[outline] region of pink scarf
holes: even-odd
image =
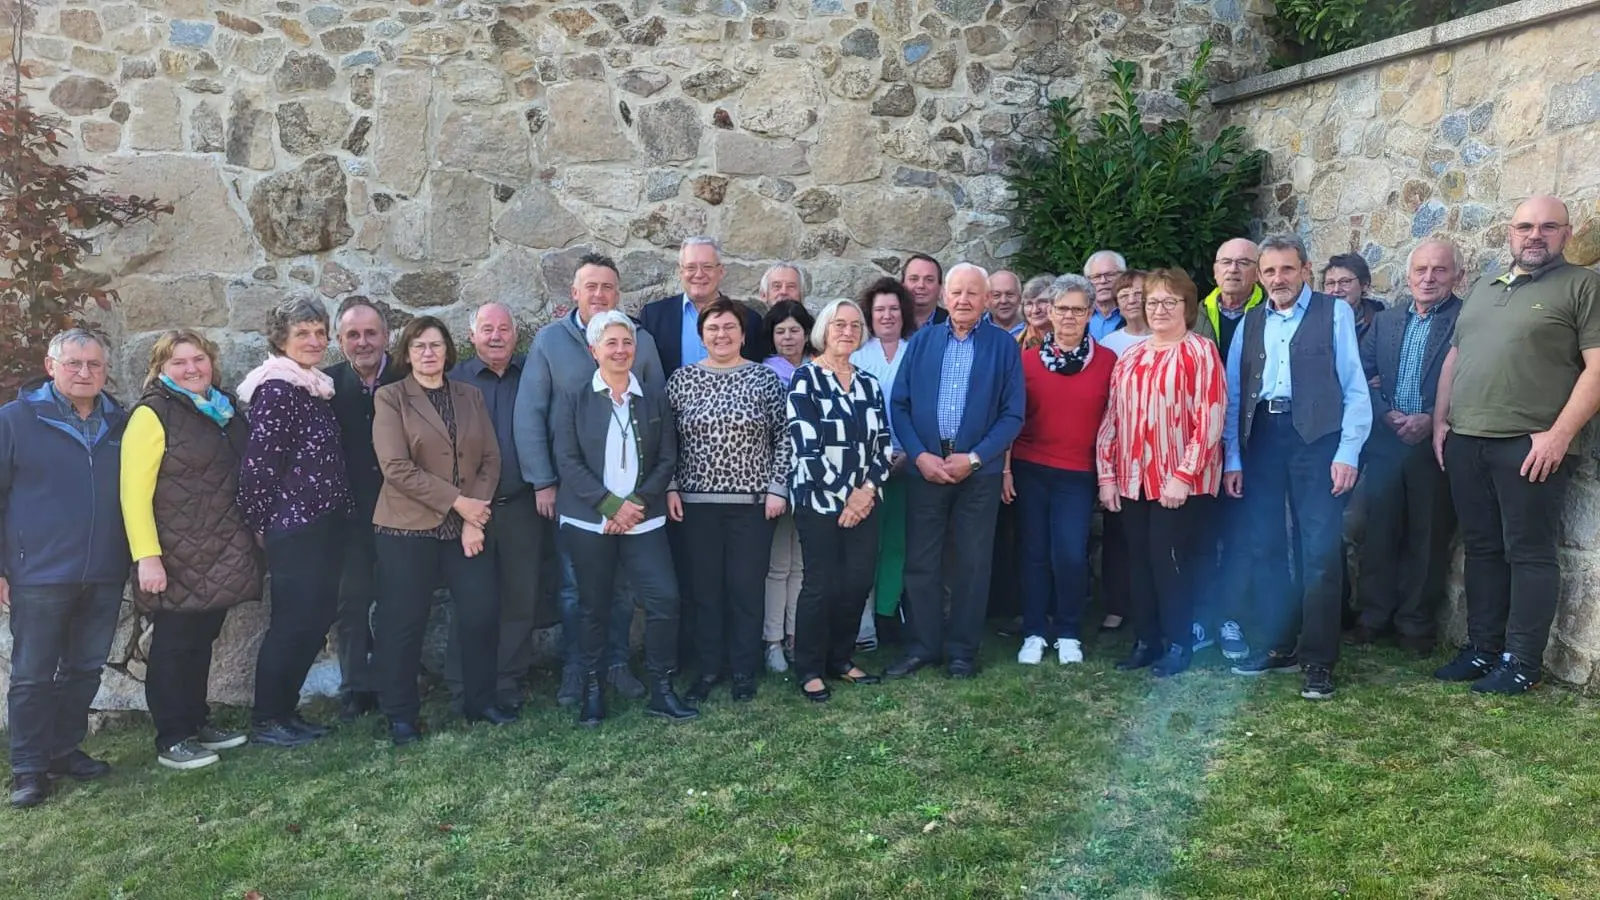
[[[263,383],[270,380],[284,381],[321,399],[330,399],[334,393],[334,382],[330,376],[318,369],[303,367],[287,357],[272,355],[245,377],[238,387],[238,395],[246,404],[250,402],[255,391]]]

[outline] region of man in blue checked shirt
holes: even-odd
[[[1422,658],[1432,654],[1436,641],[1435,614],[1444,593],[1454,521],[1449,485],[1432,452],[1433,414],[1439,379],[1463,303],[1454,291],[1465,268],[1461,251],[1447,240],[1423,241],[1407,258],[1407,280],[1412,302],[1378,312],[1360,344],[1364,372],[1375,384],[1371,391],[1373,414],[1372,434],[1363,452],[1366,465],[1362,490],[1366,500],[1366,522],[1357,589],[1360,619],[1350,636],[1351,643],[1367,644],[1392,629],[1403,648]]]

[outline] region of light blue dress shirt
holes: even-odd
[[[682,296],[681,357],[683,366],[693,365],[707,358],[708,353],[701,339],[698,326],[699,312],[685,292]]]
[[[1360,358],[1353,313],[1348,304],[1336,301],[1333,305],[1334,363],[1343,398],[1340,441],[1333,461],[1357,467],[1362,448],[1371,430],[1371,400]],[[1293,306],[1285,311],[1277,310],[1269,300],[1261,305],[1264,312],[1263,341],[1265,355],[1260,402],[1272,399],[1293,399],[1289,344],[1304,318],[1311,298],[1311,286],[1305,285]],[[1225,471],[1242,471],[1242,459],[1238,444],[1241,396],[1240,373],[1244,341],[1237,334],[1228,349],[1226,372],[1228,391],[1228,411],[1224,427]]]
[[[1098,342],[1107,335],[1121,327],[1125,324],[1124,319],[1119,309],[1114,308],[1110,314],[1103,316],[1096,306],[1091,310],[1088,328],[1090,336]]]
[[[965,408],[974,359],[974,332],[969,332],[965,339],[958,338],[947,322],[942,326],[948,333],[946,349],[942,362],[937,411],[940,437],[944,441],[954,440],[960,429]]]

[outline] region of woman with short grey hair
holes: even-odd
[[[351,502],[339,427],[330,401],[334,393],[333,379],[319,369],[329,342],[329,313],[319,301],[294,297],[271,310],[268,325],[269,357],[242,380],[237,394],[249,407],[250,431],[238,478],[237,497],[241,515],[264,547],[272,586],[269,624],[258,654],[251,738],[257,744],[286,748],[301,746],[328,733],[325,727],[307,722],[296,713],[300,690],[335,618],[341,565],[341,526]]]

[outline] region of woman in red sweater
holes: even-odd
[[[1115,355],[1095,342],[1086,332],[1095,292],[1091,283],[1079,275],[1059,277],[1049,292],[1051,329],[1040,346],[1021,350],[1026,392],[1025,424],[1012,447],[1007,478],[1014,490],[1021,548],[1024,642],[1017,659],[1022,664],[1038,664],[1047,645],[1048,617],[1052,617],[1060,664],[1081,663],[1080,623],[1089,585],[1088,546],[1095,496],[1094,450],[1097,432],[1107,401]]]
[[[1132,554],[1129,569],[1133,618],[1138,638],[1130,655],[1116,665],[1120,670],[1152,666],[1159,678],[1187,670],[1191,660],[1192,597],[1180,574],[1180,562],[1189,559],[1187,541],[1196,528],[1197,505],[1220,489],[1222,462],[1220,448],[1227,401],[1224,369],[1215,344],[1190,331],[1198,315],[1197,287],[1181,268],[1151,271],[1145,278],[1145,311],[1152,335],[1128,351],[1115,365],[1109,401],[1096,443],[1100,503],[1110,510],[1121,510]]]

